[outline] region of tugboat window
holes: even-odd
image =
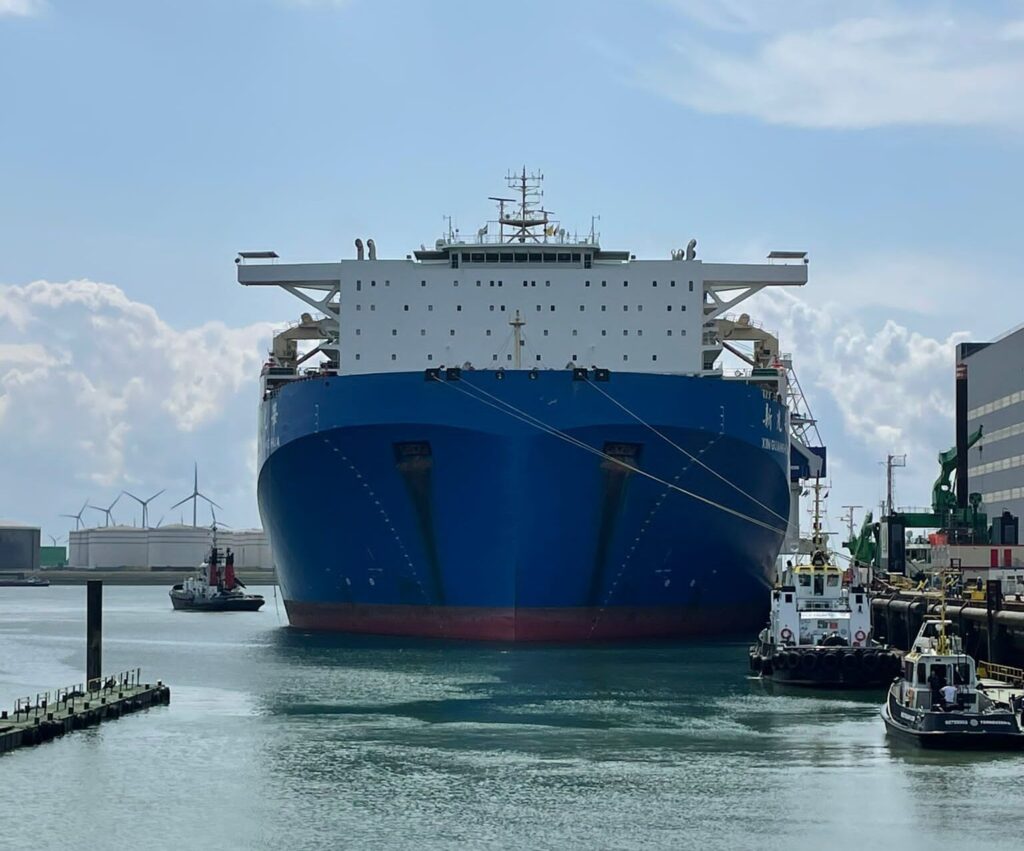
[[[801,587],[810,587],[811,582],[809,574],[800,574],[798,578]]]
[[[824,592],[824,576],[820,574],[816,574],[814,577],[814,586],[813,593],[816,595],[822,595]]]

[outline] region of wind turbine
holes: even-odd
[[[164,493],[166,489],[160,489],[162,490],[145,500],[129,492],[125,491],[123,493],[138,502],[142,507],[142,528],[148,528],[148,504],[157,497]]]
[[[122,490],[109,506],[105,508],[98,506],[87,505],[87,507],[105,514],[105,527],[108,527],[112,523],[116,524],[112,516],[112,510],[124,493]]]
[[[82,522],[82,516],[84,512],[89,506],[88,500],[86,500],[79,512],[76,514],[61,514],[58,516],[76,519],[76,524],[75,528],[76,532],[81,526]]]
[[[48,535],[51,541],[53,546],[58,547],[61,539],[59,536],[55,536],[51,534],[52,535]]]
[[[194,463],[194,483],[193,492],[183,499],[170,507],[172,509],[181,505],[189,501],[193,501],[193,527],[197,526],[197,509],[198,499],[204,499],[211,505],[219,508],[220,506],[207,496],[198,491],[198,472],[197,463]]]

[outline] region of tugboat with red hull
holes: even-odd
[[[241,590],[246,585],[237,578],[234,569],[234,555],[228,547],[222,562],[215,540],[207,559],[197,574],[186,578],[183,582],[174,586],[169,593],[173,608],[177,610],[204,611],[258,611],[265,603],[263,595],[249,594]]]

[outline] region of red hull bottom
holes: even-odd
[[[767,614],[766,605],[723,608],[643,607],[577,608],[445,607],[305,603],[286,600],[285,605],[291,626],[302,629],[369,634],[493,641],[531,642],[572,642],[700,637],[737,633],[762,627]]]

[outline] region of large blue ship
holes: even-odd
[[[801,466],[817,458],[795,439],[788,364],[774,337],[731,309],[765,287],[803,285],[807,269],[802,253],[776,252],[766,264],[710,264],[697,259],[694,241],[665,260],[637,260],[629,252],[602,250],[597,234],[569,235],[539,204],[539,180],[524,172],[508,177],[519,197],[498,200],[498,216],[468,239],[453,231],[401,259],[377,259],[374,241],[356,241],[356,259],[322,264],[282,264],[274,252],[244,252],[237,261],[241,284],[281,286],[316,310],[277,335],[263,371],[259,426],[258,506],[270,540],[289,621],[295,627],[370,633],[518,641],[677,637],[751,629],[763,621],[768,578],[784,542],[793,537],[794,480]],[[723,367],[723,350],[740,357],[741,369]]]

